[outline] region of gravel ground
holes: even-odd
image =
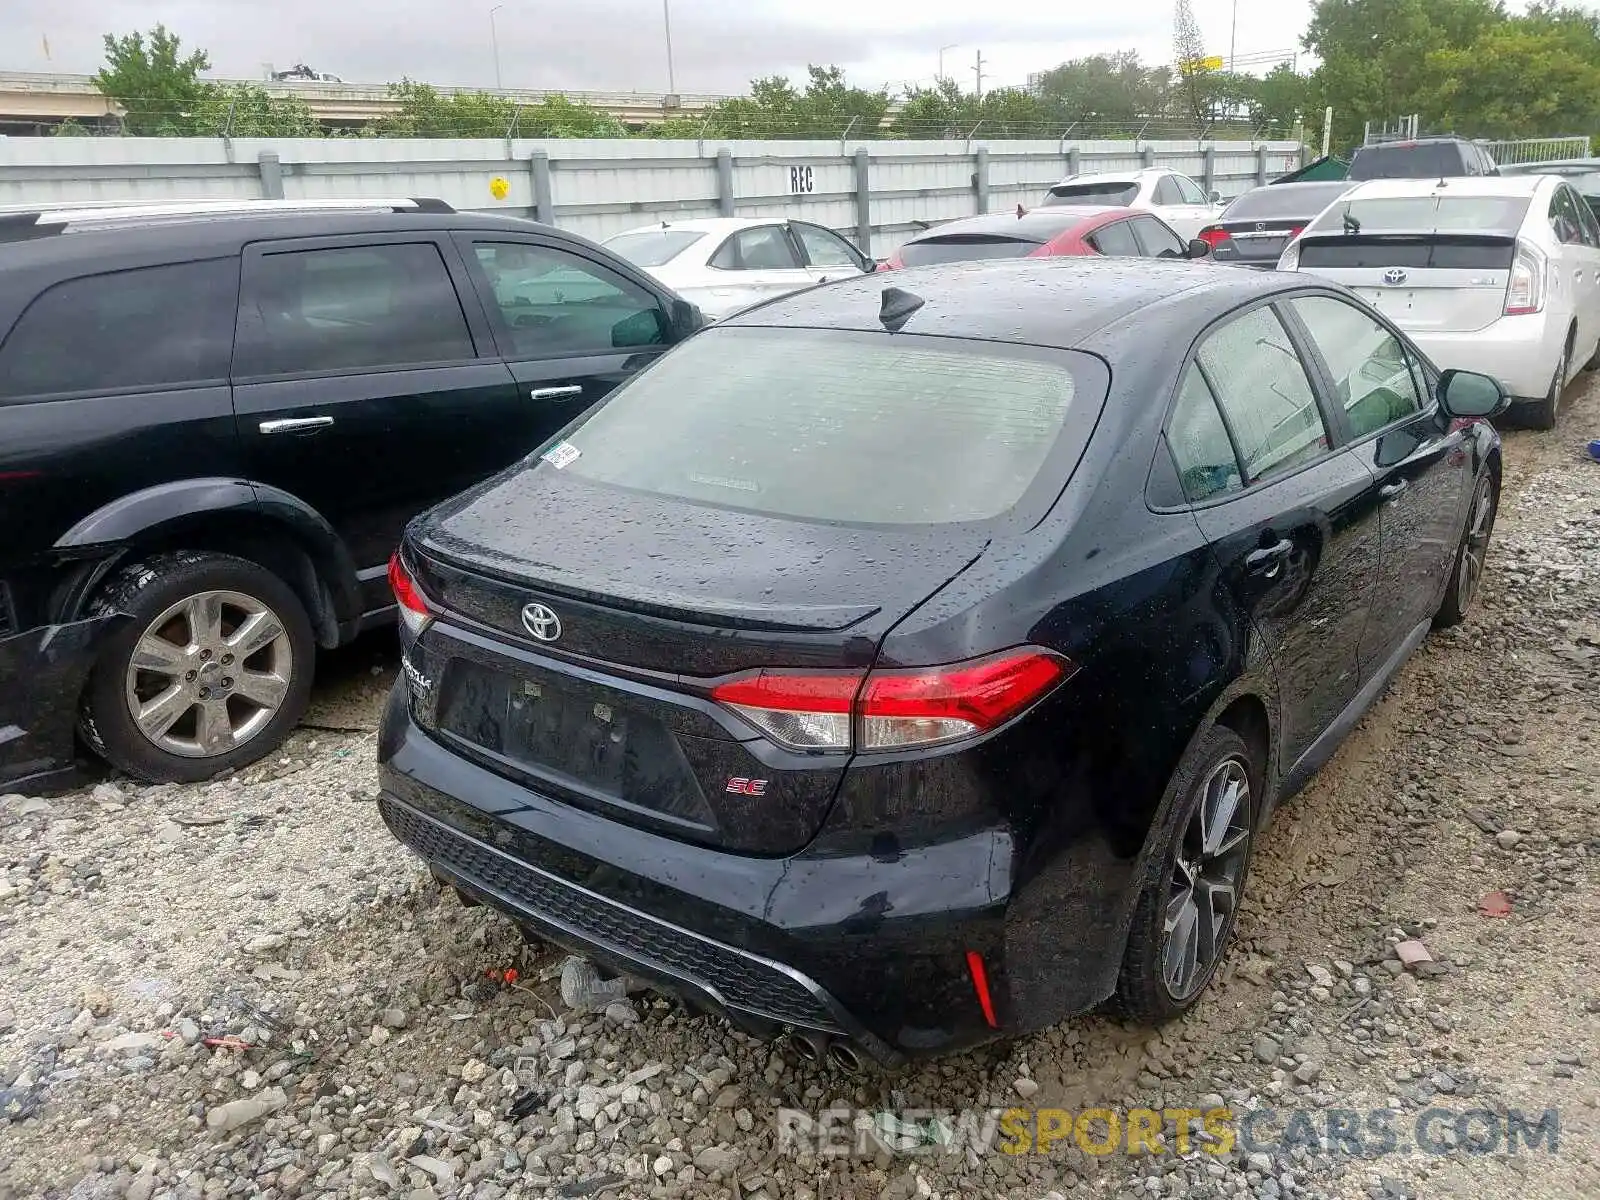
[[[1155,1034],[1094,1018],[898,1075],[850,1078],[807,1066],[644,992],[595,1014],[570,1011],[560,999],[561,956],[523,941],[505,921],[441,894],[384,830],[375,810],[374,720],[395,666],[392,640],[357,645],[328,664],[309,723],[274,760],[212,785],[144,789],[116,779],[64,797],[0,799],[0,1200],[16,1197],[701,1197],[1379,1197],[1575,1197],[1600,1195],[1600,892],[1600,720],[1600,469],[1579,454],[1600,427],[1600,388],[1575,386],[1557,433],[1509,435],[1506,492],[1481,605],[1465,627],[1432,637],[1318,780],[1278,816],[1260,847],[1229,968],[1190,1016]],[[1256,1112],[1258,1143],[1172,1136],[1138,1154],[1088,1155],[1068,1136],[1042,1155],[945,1149],[918,1110],[1001,1110],[1024,1103],[1041,1108],[1168,1108]],[[778,1137],[778,1109],[899,1113],[858,1134],[852,1153],[826,1156]],[[1360,1157],[1329,1128],[1328,1110],[1349,1110],[1370,1134],[1374,1110],[1390,1110],[1394,1152]],[[1560,1124],[1555,1146],[1505,1148],[1508,1112],[1536,1121],[1549,1109]],[[1473,1146],[1499,1117],[1497,1147]],[[1432,960],[1401,964],[1419,941]]]

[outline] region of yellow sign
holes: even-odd
[[[494,199],[503,200],[508,196],[511,186],[506,178],[497,176],[490,181],[489,190]]]
[[[1210,56],[1203,58],[1183,61],[1180,68],[1187,73],[1200,73],[1214,71],[1220,71],[1224,65],[1224,59],[1219,56]]]

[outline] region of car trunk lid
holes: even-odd
[[[1502,317],[1517,243],[1514,236],[1495,234],[1435,233],[1387,234],[1305,235],[1299,245],[1299,268],[1348,286],[1399,326],[1412,333],[1464,333],[1482,330]]]

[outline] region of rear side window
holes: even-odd
[[[793,246],[785,229],[777,224],[745,229],[729,237],[710,260],[710,266],[726,270],[770,270],[797,269],[800,265]]]
[[[715,327],[688,340],[630,381],[569,438],[577,453],[562,470],[564,475],[652,494],[801,520],[916,526],[988,520],[1009,511],[1026,493],[1064,430],[1077,397],[1097,405],[1102,397],[1081,392],[1068,353],[986,342],[827,330]]]
[[[1095,231],[1088,240],[1102,255],[1114,257],[1133,257],[1142,256],[1143,252],[1136,238],[1130,221],[1118,220]]]
[[[606,247],[641,268],[659,266],[671,260],[695,243],[702,240],[706,235],[698,232],[666,229],[623,234],[612,238],[605,243]]]
[[[151,267],[75,279],[47,289],[26,309],[0,349],[0,397],[10,398],[118,389],[133,389],[227,380],[239,275],[239,260],[231,258]]]
[[[1138,240],[1146,255],[1154,257],[1183,258],[1187,253],[1187,246],[1170,228],[1154,217],[1146,216],[1133,218],[1128,224],[1133,226]]]
[[[1329,445],[1327,431],[1305,367],[1279,319],[1270,307],[1259,307],[1219,327],[1205,339],[1196,358],[1233,431],[1247,482],[1251,484],[1291,469],[1325,453]]]
[[[1210,388],[1197,365],[1191,364],[1185,375],[1182,388],[1168,428],[1167,441],[1177,467],[1185,497],[1192,502],[1199,502],[1242,489],[1243,483],[1237,455]]]
[[[959,261],[1024,257],[1038,250],[1045,243],[1026,239],[974,234],[937,236],[905,243],[898,252],[902,265],[909,267]]]
[[[1174,176],[1169,175],[1160,177],[1155,188],[1153,199],[1155,204],[1170,206],[1180,205],[1185,203]]]
[[[1138,195],[1138,183],[1129,181],[1102,181],[1092,183],[1060,184],[1051,188],[1045,199],[1045,205],[1099,205],[1125,207],[1131,205]]]
[[[1341,405],[1348,414],[1353,436],[1359,439],[1420,411],[1422,403],[1409,359],[1399,341],[1387,328],[1354,306],[1332,297],[1310,296],[1295,298],[1289,302],[1303,322],[1329,370]]]
[[[1183,203],[1193,205],[1205,205],[1209,203],[1206,193],[1191,179],[1185,176],[1176,175],[1172,177],[1181,197]]]
[[[398,243],[358,247],[269,253],[247,262],[245,303],[242,307],[236,374],[244,376],[407,367],[472,359],[474,347],[456,291],[437,247],[431,243]]]

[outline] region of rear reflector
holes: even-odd
[[[406,569],[397,550],[391,557],[388,570],[388,581],[395,597],[401,622],[413,638],[420,635],[432,619],[432,613],[415,581]]]
[[[768,671],[727,681],[713,688],[712,698],[742,716],[773,741],[789,749],[823,751],[881,751],[946,744],[988,732],[1013,719],[1073,672],[1072,663],[1050,651],[1023,648],[967,662],[937,667],[855,673],[795,673]]]
[[[981,956],[976,950],[969,950],[966,955],[967,964],[978,1001],[986,1022],[992,1028],[999,1028],[984,964]]]

